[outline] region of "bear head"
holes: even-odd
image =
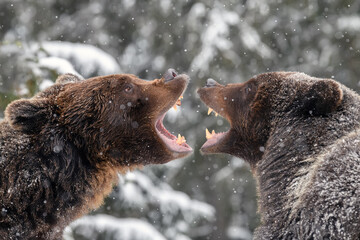
[[[200,150],[204,153],[227,153],[245,159],[253,166],[260,160],[265,150],[267,142],[272,131],[276,129],[276,125],[287,119],[299,119],[313,117],[321,117],[330,114],[340,106],[343,98],[343,94],[340,84],[333,80],[329,79],[320,79],[312,77],[302,73],[290,72],[272,72],[258,75],[243,83],[222,85],[212,79],[208,79],[205,87],[199,89],[198,93],[202,101],[210,108],[209,112],[214,111],[229,121],[230,125],[229,131],[223,133],[207,132],[207,140]]]
[[[173,69],[169,69],[162,78],[151,81],[147,81],[130,74],[121,74],[95,77],[83,81],[70,73],[59,77],[54,85],[30,99],[23,99],[12,102],[6,109],[5,116],[11,127],[36,139],[40,136],[44,139],[48,138],[49,144],[54,137],[63,142],[70,142],[89,159],[109,162],[114,166],[122,166],[143,165],[153,163],[164,163],[188,155],[192,150],[184,141],[180,141],[166,130],[163,124],[165,113],[173,106],[180,103],[179,99],[185,90],[190,78],[184,74],[178,75]]]

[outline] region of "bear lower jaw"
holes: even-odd
[[[183,136],[182,139],[183,137],[182,141],[179,141],[179,138],[178,138],[172,134],[165,128],[163,124],[163,120],[165,116],[165,114],[164,114],[159,117],[155,124],[155,128],[156,132],[162,141],[166,146],[168,150],[172,153],[173,157],[178,158],[184,157],[188,155],[193,152],[193,150],[186,142],[186,141]]]
[[[206,154],[216,153],[220,153],[219,149],[219,145],[223,142],[222,141],[226,136],[229,132],[229,131],[217,133],[214,132],[209,135],[208,133],[207,140],[202,146],[200,149],[201,153]]]

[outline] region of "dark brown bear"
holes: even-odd
[[[0,239],[59,239],[65,226],[75,219],[100,205],[105,197],[111,190],[118,173],[143,165],[163,163],[188,155],[192,150],[181,137],[180,141],[165,129],[162,122],[165,114],[171,107],[177,104],[190,79],[185,75],[179,75],[170,68],[163,78],[150,81],[142,80],[133,75],[125,74],[96,77],[82,81],[72,75],[59,76],[56,84],[28,100],[23,99],[10,103],[5,112],[5,120],[0,123]]]
[[[198,90],[200,98],[211,108],[229,121],[231,126],[228,132],[218,134],[207,132],[208,141],[202,146],[203,153],[227,153],[245,159],[250,165],[258,184],[259,207],[262,223],[256,230],[254,239],[360,239],[360,96],[351,90],[331,79],[320,79],[311,77],[302,73],[286,72],[273,72],[259,75],[244,83],[221,85],[210,78],[205,87]]]

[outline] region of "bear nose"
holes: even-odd
[[[171,68],[167,70],[163,75],[163,77],[166,83],[167,82],[173,80],[178,74],[174,69]]]
[[[206,87],[213,87],[217,85],[218,84],[214,79],[210,78],[208,79],[207,79],[206,83]]]

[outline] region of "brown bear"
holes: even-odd
[[[227,153],[243,159],[249,163],[257,181],[259,200],[259,211],[261,215],[261,225],[255,232],[254,239],[360,239],[360,96],[334,80],[314,78],[302,73],[290,72],[273,72],[255,76],[245,83],[222,85],[209,78],[205,87],[198,90],[201,100],[213,110],[228,120],[230,124],[230,131],[223,133],[207,132],[207,140],[200,150],[205,153]]]
[[[0,124],[0,239],[59,239],[65,226],[75,219],[100,205],[105,197],[111,190],[118,173],[147,164],[159,164],[188,155],[192,150],[185,142],[183,137],[177,138],[166,130],[163,124],[164,115],[173,106],[180,103],[180,99],[190,79],[186,74],[179,75],[170,68],[161,78],[150,81],[142,80],[133,75],[125,74],[103,76],[82,80],[73,75],[68,74],[59,77],[55,84],[32,98],[17,100],[8,105],[5,112],[5,119]]]

